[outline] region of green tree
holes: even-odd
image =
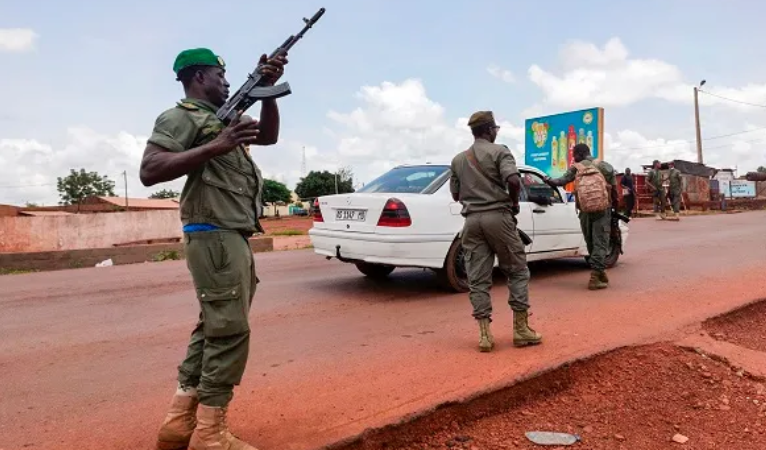
[[[326,195],[332,195],[336,193],[336,174],[328,171],[310,171],[297,185],[295,191],[298,196],[302,199],[309,199]],[[337,188],[339,194],[354,192],[353,183],[353,174],[349,168],[344,168],[339,171],[337,175]]]
[[[275,213],[276,214],[276,202],[290,203],[291,199],[291,192],[285,184],[271,179],[265,179],[263,189],[263,202],[266,204],[270,204],[274,205]]]
[[[154,199],[169,199],[176,198],[180,196],[180,193],[177,192],[173,190],[167,189],[163,189],[161,190],[156,192],[150,195],[149,198]]]
[[[762,173],[766,173],[766,167],[762,166],[759,166],[757,170],[757,172]]]
[[[57,177],[57,189],[60,195],[60,205],[70,205],[79,204],[86,198],[92,196],[115,196],[114,189],[115,183],[106,176],[99,175],[97,172],[87,172],[81,168],[79,172],[70,168],[70,174],[65,177]]]

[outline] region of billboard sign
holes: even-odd
[[[728,180],[726,181],[720,181],[720,191],[723,196],[730,198],[752,198],[756,197],[756,182],[743,180]]]
[[[603,160],[604,108],[587,109],[528,119],[525,122],[525,164],[539,169],[552,177],[561,177],[572,164],[572,151],[574,146],[579,143],[585,143],[590,147],[592,156],[597,160]]]

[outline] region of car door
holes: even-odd
[[[539,205],[528,200],[530,188],[534,186],[547,186],[541,177],[535,173],[522,170],[522,182],[523,188],[521,194],[523,202],[529,207],[531,220],[533,225],[534,233],[531,253],[539,253],[572,250],[576,250],[581,244],[582,234],[574,203],[566,200],[561,189],[552,189],[551,205]]]

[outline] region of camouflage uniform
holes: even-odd
[[[191,334],[185,356],[178,368],[178,390],[158,436],[158,449],[191,448],[208,448],[205,443],[218,439],[217,432],[225,421],[226,409],[233,396],[233,388],[241,382],[249,356],[250,327],[248,317],[258,282],[253,253],[247,238],[263,230],[258,220],[262,209],[263,176],[244,145],[209,160],[197,169],[189,173],[180,198],[180,216],[183,227],[186,263],[192,278],[200,311],[198,320]],[[185,98],[158,116],[148,142],[172,152],[183,152],[203,145],[215,139],[225,126],[216,116],[217,108],[208,102],[192,98]],[[200,58],[209,65],[223,64],[219,57],[210,62],[210,55],[198,49],[182,53],[177,62],[185,55],[198,63]],[[253,449],[225,432],[224,441],[243,449]],[[202,405],[198,423],[195,414],[198,404]]]
[[[606,259],[609,254],[609,246],[612,222],[611,217],[611,206],[600,212],[584,213],[578,212],[579,219],[589,255],[588,261],[593,271],[589,288],[604,288],[609,283],[606,274]],[[603,161],[597,162],[590,155],[580,163],[586,167],[595,165],[605,178],[607,183],[611,187],[616,187],[616,172],[609,163]],[[563,186],[576,180],[577,172],[577,167],[572,165],[562,177],[549,180],[549,184],[556,186]],[[610,198],[613,193],[610,189]]]
[[[652,169],[647,176],[647,182],[652,185],[655,189],[653,192],[653,199],[654,211],[657,215],[657,219],[665,219],[666,203],[666,194],[664,189],[662,172],[658,169]]]
[[[681,172],[675,168],[671,168],[668,173],[669,181],[669,191],[671,203],[673,211],[673,220],[679,220],[679,216],[682,192],[682,181]]]
[[[507,178],[519,174],[514,157],[507,148],[477,137],[471,148],[475,153],[477,162],[482,168],[475,167],[463,151],[452,159],[450,189],[453,194],[458,196],[463,208],[461,213],[465,218],[461,241],[470,291],[469,297],[473,307],[473,317],[479,321],[482,329],[491,322],[492,308],[490,293],[494,263],[497,256],[500,268],[507,277],[509,293],[508,303],[513,311],[515,324],[514,342],[517,346],[540,343],[541,336],[528,328],[526,320],[529,307],[528,286],[530,275],[526,260],[525,247],[518,233],[516,219],[512,211],[513,203],[505,185]],[[472,128],[488,122],[495,124],[491,112],[479,112],[472,116],[468,123]]]

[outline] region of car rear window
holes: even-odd
[[[372,181],[356,191],[360,193],[424,193],[428,187],[438,179],[442,179],[449,170],[449,166],[429,166],[398,167],[393,169]]]

